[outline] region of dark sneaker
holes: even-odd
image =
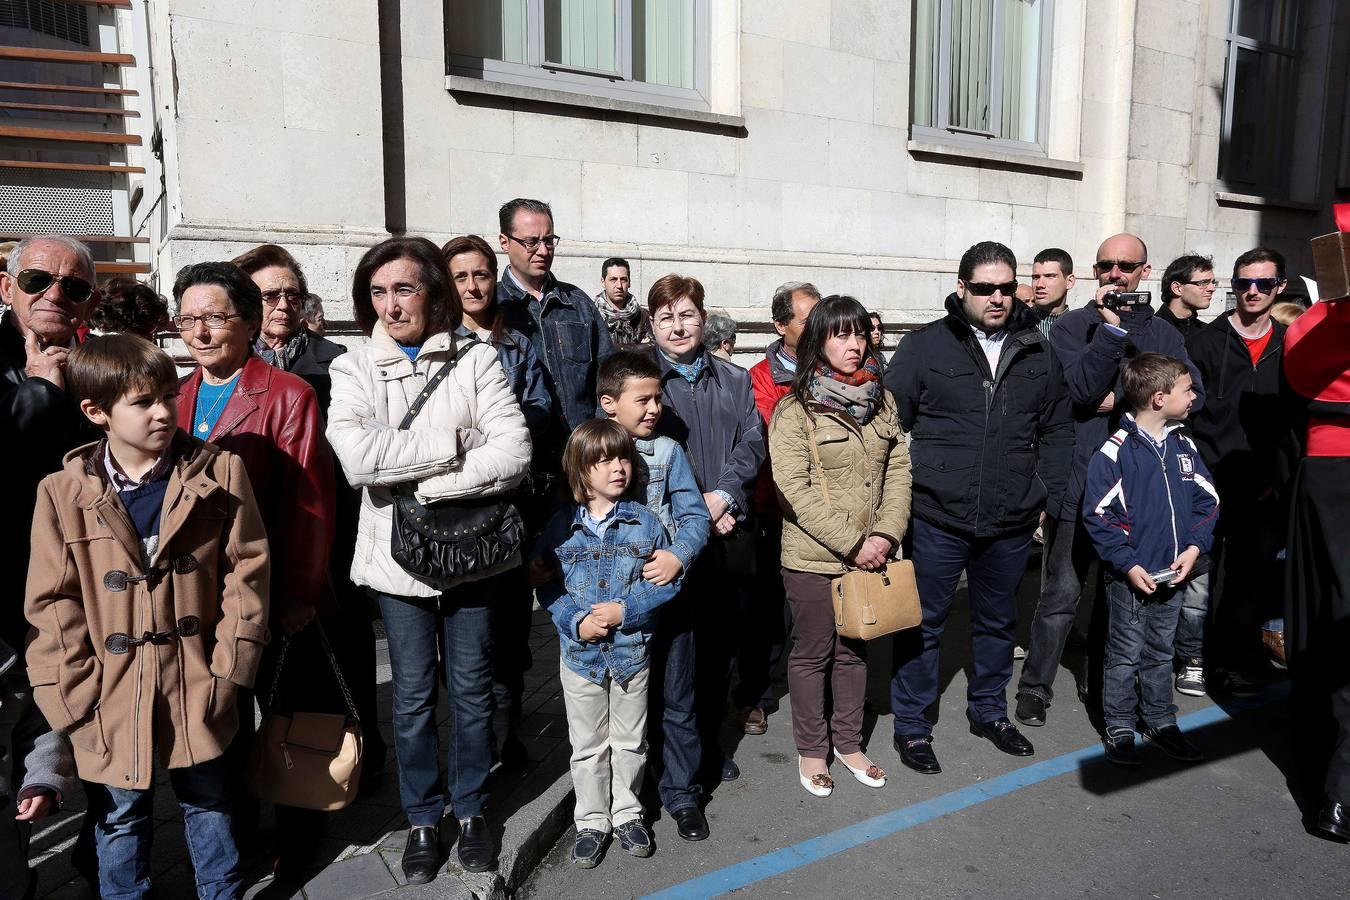
[[[1046,702],[1038,696],[1030,694],[1018,695],[1015,715],[1018,721],[1027,726],[1038,727],[1044,726],[1046,721]]]
[[[1203,666],[1197,661],[1188,661],[1183,666],[1175,681],[1175,690],[1179,693],[1189,696],[1201,697],[1206,695],[1207,691],[1206,682]]]
[[[608,835],[597,830],[585,829],[577,832],[572,859],[574,865],[580,868],[590,869],[596,867],[603,857]]]
[[[651,856],[654,848],[652,833],[640,820],[635,819],[615,827],[614,832],[617,836],[621,847],[632,856],[643,858]]]
[[[1133,730],[1122,726],[1111,726],[1106,728],[1103,738],[1106,759],[1115,764],[1125,766],[1136,766],[1140,765],[1140,760]]]
[[[1172,758],[1184,762],[1198,762],[1204,759],[1203,754],[1185,736],[1176,724],[1167,724],[1156,728],[1146,727],[1143,732],[1145,737]]]

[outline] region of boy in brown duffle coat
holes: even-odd
[[[96,823],[100,894],[106,898],[147,896],[150,889],[154,762],[156,751],[184,811],[186,836],[201,897],[239,898],[243,890],[222,755],[238,728],[237,689],[252,686],[267,632],[269,557],[263,524],[241,459],[177,429],[177,374],[171,359],[149,342],[129,334],[95,337],[70,354],[65,379],[84,413],[106,436],[67,454],[63,469],[41,482],[34,516],[25,612],[34,629],[26,652],[36,702],[54,728],[68,732]]]

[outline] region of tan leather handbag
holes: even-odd
[[[276,701],[290,638],[286,638],[281,650],[261,726],[252,748],[247,778],[250,791],[257,798],[275,804],[322,811],[341,810],[355,799],[360,782],[362,755],[362,735],[359,717],[347,685],[322,626],[315,624],[348,709],[347,715],[297,711],[284,715],[276,711]]]
[[[853,569],[832,580],[832,597],[836,628],[839,636],[861,640],[870,640],[920,625],[922,616],[913,565],[908,559],[888,562],[884,570],[873,572]]]

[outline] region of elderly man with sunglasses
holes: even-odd
[[[1203,406],[1202,376],[1190,361],[1180,332],[1154,314],[1151,304],[1117,305],[1113,294],[1134,292],[1151,271],[1146,244],[1136,235],[1124,233],[1109,238],[1099,246],[1092,272],[1100,285],[1091,304],[1065,313],[1050,334],[1051,347],[1061,363],[1072,402],[1075,433],[1073,461],[1068,486],[1058,507],[1047,507],[1043,528],[1045,537],[1041,592],[1031,629],[1030,644],[1018,686],[1017,719],[1025,725],[1043,726],[1053,697],[1053,683],[1076,612],[1086,574],[1096,555],[1081,523],[1080,509],[1089,459],[1115,429],[1123,413],[1121,375],[1124,365],[1143,352],[1159,353],[1184,361],[1192,377],[1196,396],[1192,411]],[[1079,694],[1086,696],[1086,665],[1079,679]]]

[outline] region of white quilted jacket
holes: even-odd
[[[416,482],[416,495],[421,502],[504,493],[515,487],[527,472],[533,447],[523,415],[493,349],[484,343],[471,348],[428,400],[408,430],[397,429],[410,406],[429,378],[451,358],[458,339],[445,332],[428,338],[413,363],[377,321],[369,343],[338,357],[331,365],[332,397],[326,434],[350,483],[363,491],[351,576],[354,583],[394,596],[434,597],[458,582],[429,582],[408,574],[390,555],[392,516],[391,485]],[[518,559],[474,577],[483,578],[519,564]]]

